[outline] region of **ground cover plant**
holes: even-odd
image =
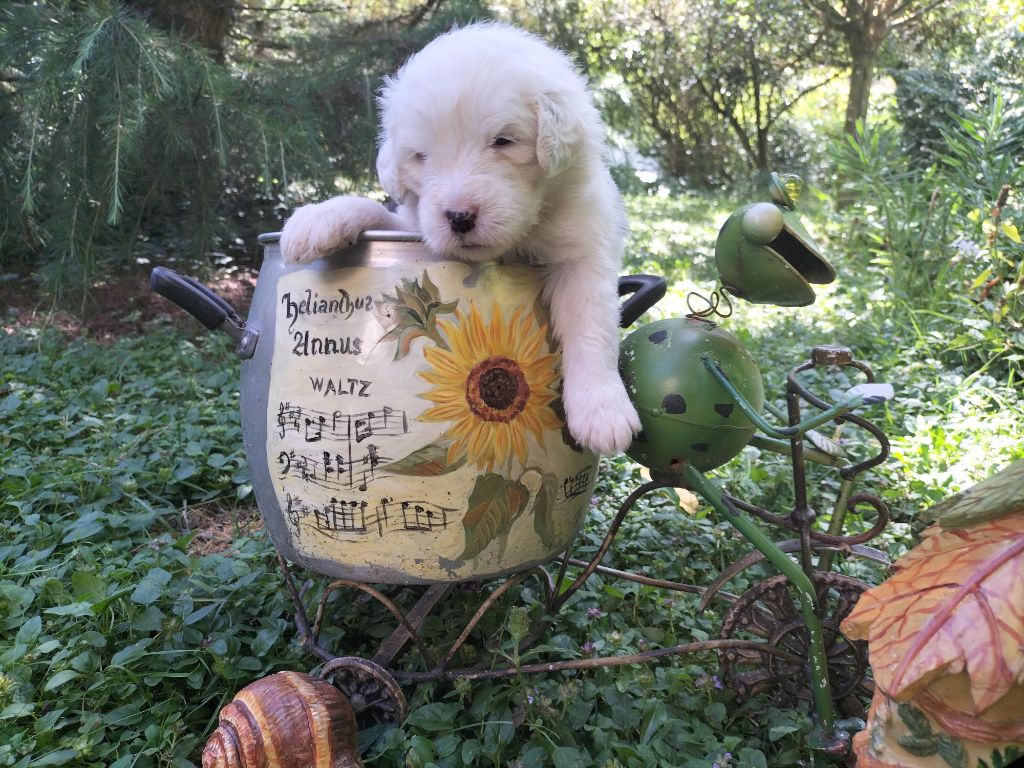
[[[0,765],[193,766],[218,711],[240,687],[274,670],[312,670],[315,660],[298,650],[271,543],[257,522],[243,455],[237,413],[238,366],[223,339],[159,316],[122,327],[123,338],[70,337],[41,321],[16,323],[11,316],[0,341],[3,364],[0,496]],[[366,764],[384,766],[735,766],[792,765],[808,756],[803,740],[810,726],[805,707],[778,708],[767,697],[741,702],[720,682],[717,659],[709,655],[579,674],[524,676],[507,681],[409,688],[410,716],[401,728],[372,727],[361,734]],[[976,375],[893,332],[888,306],[871,298],[880,284],[842,279],[814,307],[799,311],[739,306],[725,325],[754,350],[772,397],[779,397],[784,371],[804,358],[807,343],[845,341],[899,387],[899,396],[880,420],[893,437],[894,456],[873,483],[892,505],[897,522],[880,544],[895,555],[908,546],[915,512],[1021,453],[1020,388],[986,371]],[[619,654],[717,636],[719,608],[700,614],[689,597],[595,576],[553,622],[541,643],[517,661]],[[607,564],[693,584],[705,584],[746,549],[708,509],[663,492],[648,499],[631,515]],[[671,263],[672,293],[654,314],[678,315],[688,290],[714,288],[705,250],[731,202],[698,194],[634,198],[630,204],[643,214],[631,254],[632,271]],[[785,510],[790,492],[784,460],[749,449],[716,474],[737,496]],[[371,605],[332,602],[328,646],[369,655],[392,624]],[[641,469],[622,457],[606,460],[578,554],[592,550],[624,495],[641,481]],[[483,631],[509,661],[529,618],[539,611],[538,596],[527,586],[505,602]],[[863,255],[842,249],[843,228],[821,215],[811,222],[842,276],[860,268]],[[425,633],[443,637],[473,601],[462,594],[427,623]],[[834,480],[822,472],[813,477],[815,492],[827,493]],[[758,573],[740,575],[728,588],[740,593]],[[413,590],[398,590],[397,600],[411,600]]]
[[[799,28],[814,31],[807,7],[823,4],[707,2],[681,26],[655,4],[633,0],[484,3],[477,0],[367,1],[347,14],[306,0],[191,1],[9,2],[0,11],[0,169],[0,591],[0,766],[194,766],[219,709],[244,685],[277,669],[313,670],[316,661],[298,647],[272,544],[260,524],[242,451],[238,409],[239,368],[227,342],[151,296],[137,264],[176,263],[221,286],[240,309],[251,286],[255,231],[279,228],[282,212],[331,190],[367,189],[373,166],[373,89],[380,76],[452,20],[502,15],[541,32],[573,53],[590,74],[609,123],[633,230],[626,271],[663,274],[671,288],[649,319],[683,315],[696,292],[715,289],[714,237],[728,214],[759,195],[748,182],[769,158],[776,170],[803,172],[809,185],[798,210],[840,275],[808,309],[736,305],[724,326],[750,348],[778,405],[785,373],[817,343],[844,343],[898,389],[896,400],[871,414],[892,439],[892,457],[865,481],[892,508],[893,524],[875,544],[894,557],[912,545],[922,510],[1024,454],[1024,291],[1021,14],[1019,2],[907,3],[923,11],[909,30],[893,28],[878,55],[877,84],[894,83],[892,97],[876,94],[866,121],[844,136],[833,93],[825,86],[785,104],[785,120],[742,106],[768,94],[850,74],[841,44],[769,73],[783,58],[761,54],[742,63],[746,38],[710,35],[700,24],[761,34],[750,13],[800,13]],[[808,764],[806,705],[779,706],[766,695],[742,702],[723,684],[716,656],[694,655],[656,664],[486,682],[408,687],[410,714],[403,726],[364,728],[360,748],[367,766],[748,768]],[[510,593],[478,632],[502,664],[623,654],[718,636],[722,605],[698,613],[695,599],[595,575],[549,625],[539,645],[519,654],[516,643],[541,607],[530,584]],[[629,517],[606,565],[703,585],[749,549],[707,507],[681,493],[648,496]],[[773,510],[788,510],[793,494],[785,458],[749,447],[713,476],[735,495]],[[393,624],[379,608],[336,594],[324,643],[340,652],[370,655]],[[643,470],[622,456],[602,460],[599,484],[576,554],[590,554],[625,495],[643,481]],[[453,594],[425,625],[424,634],[442,643],[475,606],[473,593]],[[834,472],[811,469],[811,495],[830,500],[836,491]],[[858,560],[837,558],[835,568],[871,582],[882,576]],[[745,570],[726,586],[737,594],[772,570]],[[201,4],[224,22],[198,30],[189,10]],[[395,588],[389,594],[409,606],[419,591]],[[824,392],[847,384],[834,376],[820,381]],[[736,142],[758,133],[756,154]]]

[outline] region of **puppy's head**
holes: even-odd
[[[485,260],[525,246],[531,232],[543,218],[557,216],[550,190],[556,179],[599,154],[604,132],[584,81],[564,55],[526,32],[496,24],[479,24],[457,30],[434,40],[387,82],[380,96],[382,127],[377,171],[385,191],[405,206],[414,207],[422,236],[430,250],[464,259]]]

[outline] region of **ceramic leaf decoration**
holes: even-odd
[[[497,538],[508,533],[512,525],[525,510],[530,498],[530,490],[519,482],[494,473],[488,473],[478,477],[476,484],[469,498],[468,509],[463,521],[466,536],[465,547],[458,559],[469,560],[475,557]]]
[[[932,507],[924,512],[926,519],[937,522],[945,528],[964,527],[1000,517],[1021,506],[1024,495],[1024,459],[1015,462],[996,474]]]
[[[944,529],[937,525],[925,530],[923,543],[896,562],[896,574],[878,587],[866,592],[841,627],[850,639],[867,639],[870,644],[870,660],[877,685],[890,697],[904,701],[944,674],[967,673],[975,714],[982,714],[1015,686],[1024,683],[1024,653],[1020,650],[1024,639],[1024,501],[1018,500],[1015,512],[967,529]]]
[[[384,295],[381,304],[392,307],[396,321],[394,326],[381,341],[397,340],[394,360],[400,360],[409,353],[413,341],[417,338],[426,337],[443,348],[447,348],[445,341],[438,333],[437,320],[440,315],[454,313],[458,301],[442,302],[438,290],[424,269],[420,278],[412,280],[403,279],[401,286],[395,286],[395,296]]]

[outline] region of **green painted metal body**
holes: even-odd
[[[810,284],[826,284],[835,280],[835,270],[821,254],[820,249],[795,212],[795,205],[802,187],[799,177],[772,174],[771,194],[773,202],[758,202],[740,208],[729,217],[719,232],[715,249],[716,264],[724,286],[731,294],[753,303],[772,304],[783,306],[803,306],[813,303],[815,294]]]
[[[732,506],[719,489],[692,466],[686,466],[684,476],[686,485],[698,493],[709,503],[782,573],[790,580],[795,590],[802,617],[808,632],[808,663],[810,670],[812,693],[817,719],[816,732],[812,734],[813,746],[826,749],[835,742],[843,740],[844,735],[835,733],[835,712],[831,694],[822,626],[816,611],[814,586],[800,565],[783,552],[764,532]]]
[[[735,337],[708,321],[689,318],[671,318],[650,324],[632,333],[621,345],[620,369],[632,400],[639,412],[643,428],[627,451],[627,455],[650,469],[667,472],[677,471],[682,464],[688,463],[703,471],[719,466],[735,456],[749,442],[755,431],[755,424],[737,404],[737,400],[701,363],[702,356],[711,355],[728,374],[731,386],[741,393],[745,405],[760,411],[764,397],[761,374],[751,355]]]

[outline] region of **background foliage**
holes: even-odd
[[[806,310],[740,306],[726,325],[755,352],[773,398],[809,343],[845,342],[898,388],[898,400],[878,417],[893,440],[893,457],[871,481],[897,518],[880,545],[895,556],[911,543],[918,511],[1024,453],[1021,203],[1024,15],[1019,2],[910,4],[905,23],[891,18],[874,53],[872,105],[851,133],[843,129],[855,55],[849,33],[824,22],[824,0],[702,0],[698,3],[620,0],[366,2],[346,8],[309,0],[7,2],[0,11],[0,291],[5,300],[0,352],[0,766],[192,766],[221,706],[248,682],[277,669],[311,669],[314,661],[298,651],[269,540],[259,526],[240,442],[237,408],[238,365],[221,338],[199,333],[191,321],[158,312],[132,280],[152,262],[172,263],[214,279],[242,275],[255,259],[254,239],[301,201],[373,186],[374,89],[410,52],[456,21],[494,16],[533,28],[571,52],[590,76],[610,126],[611,153],[633,225],[627,269],[665,274],[672,288],[652,317],[683,315],[688,291],[714,288],[713,242],[729,212],[753,198],[756,175],[767,168],[801,172],[810,183],[799,210],[841,276]],[[710,656],[582,674],[410,689],[410,719],[399,729],[372,728],[360,734],[366,763],[381,766],[790,766],[806,760],[807,709],[780,708],[764,697],[740,703],[719,681],[717,660]],[[693,600],[595,576],[554,622],[539,651],[548,659],[619,653],[717,636],[720,608],[699,615]],[[648,499],[628,521],[609,564],[703,585],[746,550],[711,513],[664,494]],[[749,448],[716,475],[736,496],[785,510],[792,494],[784,461]],[[636,464],[606,459],[580,554],[594,548],[617,504],[642,478]],[[329,641],[346,652],[369,654],[390,626],[388,617],[334,600]],[[527,586],[509,598],[481,633],[507,656],[539,599]],[[449,600],[427,629],[440,636],[463,621],[473,594]],[[827,472],[812,476],[815,497],[830,498],[837,481]],[[740,593],[759,573],[739,575],[728,587]],[[877,581],[855,560],[837,567]],[[92,313],[84,324],[61,310]]]

